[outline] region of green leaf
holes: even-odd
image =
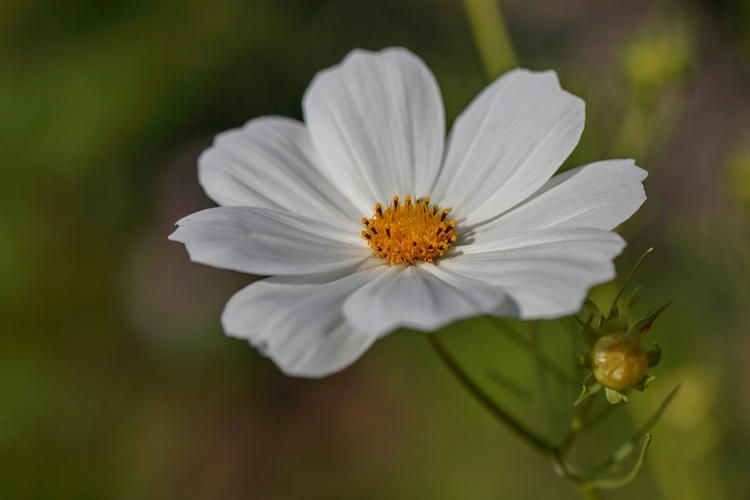
[[[662,352],[659,346],[655,340],[654,344],[656,348],[656,351],[647,351],[648,361],[648,367],[654,367],[659,364]]]
[[[605,394],[608,401],[612,404],[628,403],[628,399],[626,395],[618,391],[613,390],[605,387]]]
[[[581,394],[574,404],[575,407],[588,397],[599,392],[603,387],[596,379],[592,373],[585,378],[583,382],[583,390]]]
[[[639,338],[643,337],[648,331],[657,317],[671,304],[671,299],[661,307],[655,312],[637,321],[632,325],[628,331],[628,334],[634,337]]]

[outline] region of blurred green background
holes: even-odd
[[[258,115],[277,114],[301,118],[300,99],[314,72],[339,62],[350,49],[402,45],[419,54],[436,74],[451,121],[487,83],[462,3],[457,0],[324,1],[218,0],[188,1],[2,0],[0,8],[0,498],[110,499],[469,499],[578,498],[574,488],[555,475],[549,463],[500,426],[452,379],[420,334],[401,331],[379,342],[353,368],[319,381],[287,378],[245,343],[223,336],[218,317],[228,297],[253,278],[189,263],[184,247],[166,239],[179,217],[212,205],[197,184],[195,160],[216,134]],[[604,158],[632,157],[651,173],[645,184],[649,201],[622,229],[630,245],[617,262],[621,280],[646,247],[656,247],[633,283],[645,285],[642,309],[675,300],[648,335],[665,350],[653,390],[638,394],[580,443],[581,463],[603,459],[644,420],[679,381],[683,388],[656,427],[646,467],[632,484],[606,498],[743,499],[750,497],[750,145],[750,3],[746,0],[499,0],[518,60],[525,68],[557,70],[564,87],[587,100],[587,124],[583,138],[564,168]],[[527,409],[538,406],[539,382],[527,355],[482,318],[452,325],[442,336],[464,365],[531,425],[556,437],[560,423]],[[561,322],[516,326],[569,368],[582,345]],[[556,413],[570,413],[577,388],[553,389]],[[591,296],[603,305],[617,289],[614,284],[595,288]],[[522,405],[512,383],[533,395]]]

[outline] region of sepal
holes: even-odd
[[[627,319],[619,314],[619,310],[617,305],[613,305],[608,316],[605,319],[599,333],[603,336],[614,333],[628,332],[629,327]]]
[[[648,361],[649,362],[648,367],[654,367],[659,364],[662,352],[657,342],[653,341],[657,351],[647,351]]]
[[[596,330],[591,326],[593,318],[592,315],[587,323],[583,324],[583,328],[581,333],[581,337],[585,345],[591,350],[595,344],[600,337]]]
[[[583,382],[583,390],[581,394],[574,404],[575,407],[588,397],[597,393],[600,392],[603,386],[598,382],[592,373],[585,378]]]
[[[628,403],[628,399],[626,395],[618,391],[613,390],[605,387],[605,394],[608,401],[612,404]]]
[[[632,325],[628,331],[628,334],[634,337],[639,338],[643,337],[648,331],[657,317],[671,304],[671,299],[656,311],[637,321]]]
[[[596,317],[597,318],[603,316],[603,314],[599,308],[594,302],[587,298],[584,303],[584,305],[586,309],[592,317]]]
[[[656,377],[652,375],[645,375],[638,383],[632,386],[632,387],[640,392],[645,392],[653,381],[654,381]]]

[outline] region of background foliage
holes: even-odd
[[[179,217],[211,205],[196,183],[195,159],[217,133],[259,115],[278,114],[301,118],[300,98],[315,72],[340,61],[350,49],[404,45],[424,58],[441,84],[449,121],[488,83],[460,2],[455,0],[326,1],[198,0],[148,2],[136,0],[0,1],[0,498],[118,498],[407,499],[576,498],[576,492],[552,473],[549,464],[500,426],[453,381],[420,335],[402,331],[381,341],[352,368],[318,382],[287,378],[245,343],[223,336],[218,317],[227,298],[252,278],[189,263],[183,246],[165,240]],[[622,230],[631,244],[617,263],[622,276],[649,245],[657,248],[634,280],[644,286],[642,307],[675,301],[649,334],[665,350],[652,391],[639,395],[591,433],[579,459],[605,456],[643,422],[678,381],[683,388],[656,429],[646,468],[630,487],[607,494],[610,498],[743,499],[750,493],[750,258],[750,4],[745,0],[500,0],[519,64],[534,69],[556,68],[564,87],[587,100],[587,125],[581,143],[563,168],[612,156],[632,157],[651,173],[645,185],[650,200]],[[532,425],[556,436],[560,425],[532,408],[551,403],[558,413],[568,412],[577,390],[555,389],[542,401],[522,394],[546,394],[527,352],[482,318],[452,325],[442,336],[463,364]],[[561,322],[516,326],[524,337],[569,368],[582,345]],[[615,294],[615,284],[595,288],[591,298],[603,304]]]

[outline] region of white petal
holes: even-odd
[[[607,160],[576,168],[554,177],[532,196],[497,219],[483,223],[469,233],[474,241],[468,251],[473,252],[484,243],[519,233],[550,228],[588,227],[610,230],[626,220],[639,208],[646,198],[642,182],[648,175],[646,171],[636,166],[633,160]]]
[[[228,335],[245,339],[274,361],[281,370],[288,375],[311,377],[321,377],[341,370],[359,358],[377,338],[355,330],[345,322],[342,312],[342,304],[349,295],[388,267],[384,262],[363,267],[357,270],[350,269],[319,275],[295,277],[273,277],[250,285],[233,296],[227,304],[222,317],[222,323]]]
[[[524,233],[496,242],[492,251],[473,253],[464,253],[441,261],[441,267],[456,273],[500,288],[509,295],[519,308],[519,317],[526,319],[558,317],[578,312],[590,286],[611,280],[616,274],[611,260],[620,253],[626,244],[618,234],[603,230],[588,228],[563,228]]]
[[[206,193],[221,206],[249,206],[266,208],[319,218],[356,223],[361,216],[351,203],[321,174],[317,166],[318,161],[307,130],[302,123],[284,117],[262,117],[250,121],[241,128],[228,131],[218,135],[213,145],[202,154],[198,161],[200,181]]]
[[[485,89],[456,120],[450,136],[443,167],[431,197],[440,205],[451,207],[454,215],[469,224],[474,224],[498,215],[522,201],[541,187],[553,174],[576,146],[584,126],[584,101],[562,90],[554,72],[533,73],[526,70],[514,70],[502,76]]]
[[[305,93],[303,104],[305,120],[323,169],[343,193],[351,195],[354,203],[362,202],[358,208],[369,215],[375,202],[386,203],[395,195],[427,195],[434,182],[443,152],[444,132],[444,111],[438,86],[431,72],[417,56],[402,48],[392,48],[376,53],[359,50],[351,51],[341,64],[318,73]]]
[[[315,220],[267,209],[247,207],[219,207],[201,211],[188,216],[177,222],[178,228],[168,239],[185,243],[191,260],[221,268],[261,275],[295,275],[317,273],[348,267],[372,256],[371,251],[359,236]]]
[[[391,267],[372,281],[355,292],[344,304],[344,313],[349,323],[357,329],[380,337],[402,326],[423,331],[432,331],[459,319],[492,312],[508,301],[503,291],[478,281],[448,272],[432,264],[419,263],[415,265],[403,264]]]

